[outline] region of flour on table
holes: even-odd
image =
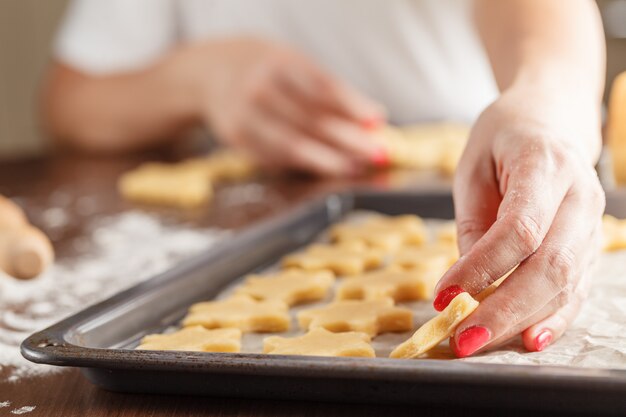
[[[90,242],[88,254],[74,259],[60,260],[40,277],[29,281],[22,281],[0,274],[0,373],[6,377],[5,381],[17,381],[22,378],[53,372],[62,368],[34,364],[23,359],[19,351],[19,344],[28,336],[84,308],[165,270],[182,260],[209,248],[227,232],[214,229],[194,229],[190,227],[163,224],[157,217],[138,211],[132,211],[96,220],[89,227]],[[67,216],[58,210],[47,212],[48,222],[59,226],[67,222]],[[33,410],[28,407],[12,410],[12,414],[23,414]],[[10,406],[8,402],[0,403],[0,408]],[[81,239],[76,243],[81,246]]]
[[[20,415],[32,412],[33,411],[36,409],[36,406],[25,406],[18,408],[11,411],[11,414],[18,415]]]

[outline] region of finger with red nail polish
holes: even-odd
[[[361,125],[365,130],[372,131],[376,130],[382,125],[383,121],[384,120],[378,117],[371,117],[361,121]]]
[[[561,337],[566,330],[570,323],[574,320],[580,309],[582,297],[573,297],[570,302],[555,313],[526,329],[522,334],[522,338],[524,345],[528,351],[541,351]],[[582,288],[583,291],[587,289]]]
[[[491,332],[486,327],[480,326],[472,326],[465,329],[453,340],[452,347],[456,356],[460,358],[463,358],[471,355],[488,343],[491,337]]]
[[[371,159],[371,163],[378,168],[384,168],[389,166],[391,162],[389,154],[386,148],[380,147],[373,155]]]
[[[457,285],[453,285],[444,289],[438,293],[433,303],[434,308],[438,311],[443,311],[454,298],[461,293],[465,291],[461,287]]]

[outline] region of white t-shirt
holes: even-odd
[[[55,44],[56,58],[77,69],[92,74],[105,74],[142,68],[149,65],[178,43],[182,42],[244,34],[255,35],[287,42],[306,54],[325,69],[386,106],[391,121],[400,124],[447,120],[472,122],[484,107],[495,98],[497,91],[491,70],[473,24],[470,0],[73,0]]]

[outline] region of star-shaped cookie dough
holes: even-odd
[[[375,357],[375,353],[370,344],[370,338],[367,334],[360,332],[354,332],[334,333],[322,328],[314,328],[304,335],[292,338],[286,338],[278,336],[272,336],[264,339],[264,343],[263,352],[269,354],[292,355],[328,356],[339,357]]]
[[[203,302],[192,305],[187,316],[183,320],[183,327],[199,325],[209,329],[216,328],[238,328],[245,332],[279,332],[288,330],[290,325],[290,318],[287,304],[278,300],[258,301],[248,296],[240,295],[224,300]]]
[[[421,246],[405,246],[399,249],[392,254],[390,264],[399,266],[406,269],[418,269],[426,271],[431,271],[439,276],[443,273],[458,260],[459,254],[456,246],[445,244],[439,244],[428,244]]]
[[[409,339],[398,346],[391,352],[390,357],[407,359],[412,358],[416,358],[425,353],[452,335],[457,326],[477,308],[479,304],[472,296],[465,292],[456,296],[445,309],[432,319],[420,327]]]
[[[384,260],[384,254],[380,250],[369,248],[362,242],[355,241],[346,244],[326,245],[316,244],[310,246],[303,251],[286,256],[282,261],[283,267],[291,267],[300,268],[306,270],[316,270],[327,269],[332,271],[339,276],[347,276],[359,274],[367,270],[373,269],[381,266]]]
[[[119,191],[127,200],[143,203],[175,206],[182,207],[193,207],[205,203],[212,197],[213,191],[211,182],[209,178],[194,171],[182,168],[180,164],[146,163],[137,168],[122,175],[118,182]]]
[[[384,269],[386,270],[374,271],[358,276],[345,279],[339,286],[335,297],[339,300],[374,300],[390,298],[396,301],[408,301],[428,299],[431,295],[431,285],[429,279],[423,271],[418,270],[408,271],[397,269]]]
[[[169,334],[153,334],[145,336],[141,341],[140,345],[135,349],[142,350],[164,350],[187,351],[210,352],[239,352],[241,348],[241,339],[242,333],[240,329],[233,328],[217,329],[209,330],[201,326],[190,326]]]
[[[436,240],[438,243],[447,244],[455,246],[457,245],[457,230],[455,221],[447,221],[438,226],[436,230]]]
[[[205,176],[213,181],[233,181],[244,180],[254,175],[257,169],[256,165],[252,161],[248,156],[231,149],[218,149],[205,157],[193,158],[179,164],[186,169],[195,171]]]
[[[394,306],[393,299],[383,299],[381,300],[362,301],[352,300],[338,301],[319,308],[315,308],[299,312],[297,316],[300,327],[305,330],[315,329],[321,327],[333,332],[357,331],[365,333],[372,337],[380,333],[409,331],[412,327],[412,313],[410,309]]]
[[[360,241],[372,247],[390,251],[396,250],[403,245],[418,245],[422,244],[426,241],[427,235],[426,229],[422,219],[414,215],[388,216],[379,215],[371,218],[361,223],[343,223],[333,226],[330,230],[330,236],[333,241],[338,242],[347,242]]]
[[[603,215],[603,229],[604,251],[613,251],[626,249],[626,219],[618,219],[610,215]]]
[[[306,302],[321,300],[325,297],[335,280],[333,273],[327,270],[313,271],[291,270],[288,270],[265,276],[255,275],[250,275],[243,284],[235,290],[235,294],[240,295],[247,295],[257,300],[274,300],[281,301],[290,306]]]

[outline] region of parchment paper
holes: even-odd
[[[580,314],[564,336],[543,351],[530,353],[525,350],[519,337],[497,350],[462,360],[472,362],[531,365],[562,365],[592,368],[614,368],[626,369],[626,251],[601,254],[593,274],[594,283],[589,297],[584,304]],[[420,326],[436,314],[431,301],[408,302],[397,304],[408,307],[414,311],[414,330],[406,333],[389,333],[374,337],[372,344],[378,357],[387,357],[393,348],[406,339]],[[328,298],[320,302],[293,307],[290,311],[292,315],[292,330],[277,334],[284,337],[289,337],[304,334],[298,328],[295,318],[298,311],[322,305],[331,301],[333,297],[332,293]],[[251,353],[262,353],[262,340],[270,334],[244,334],[242,352]],[[446,342],[429,353],[426,358],[456,360]],[[361,212],[351,213],[345,220],[358,223],[373,213]],[[426,223],[432,235],[442,221],[429,219]],[[217,298],[224,298],[229,296],[233,288],[241,284],[241,279],[223,291]],[[320,234],[319,242],[327,241],[325,234]],[[265,272],[270,272],[278,267],[274,266]]]

